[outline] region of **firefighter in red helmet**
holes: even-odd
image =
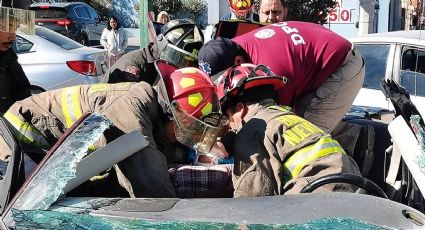
[[[170,122],[165,125],[172,126],[166,129],[174,132],[168,132],[168,137],[172,138],[175,137],[177,141],[189,147],[201,152],[209,152],[216,140],[220,130],[221,122],[221,112],[215,86],[208,76],[204,72],[197,68],[189,67],[178,69],[173,65],[159,59],[155,64],[160,75],[159,81],[155,86],[159,94],[159,98],[164,98],[167,100],[160,103],[173,122]]]
[[[344,151],[338,143],[322,130],[308,121],[292,113],[288,107],[277,105],[275,100],[279,91],[285,88],[286,78],[277,76],[267,67],[263,65],[243,64],[229,68],[218,80],[218,93],[223,112],[229,120],[231,131],[220,139],[228,153],[234,154],[235,160],[233,176],[234,197],[278,195],[298,193],[310,181],[330,174],[341,173],[348,173],[360,175],[357,165]],[[351,187],[333,184],[320,187],[317,191],[332,191],[340,189],[351,190]]]
[[[156,66],[160,76],[154,88],[145,82],[110,84],[84,85],[54,90],[34,95],[24,100],[17,102],[6,112],[4,116],[10,124],[15,137],[25,146],[36,147],[43,151],[49,150],[63,133],[69,128],[85,113],[99,113],[112,121],[113,125],[93,147],[100,148],[122,135],[136,129],[141,131],[146,137],[149,142],[149,146],[141,150],[114,166],[120,185],[126,189],[131,197],[176,197],[175,190],[169,179],[167,161],[161,150],[165,140],[169,143],[178,141],[199,151],[209,151],[217,137],[221,122],[220,107],[215,87],[207,75],[195,68],[188,68],[178,69],[174,66],[163,61],[157,61]],[[0,160],[7,161],[11,154],[2,150],[0,144]]]
[[[222,16],[221,20],[243,20],[255,22],[259,22],[259,15],[253,12],[254,5],[254,1],[252,0],[229,0],[229,7],[231,11],[231,12]]]

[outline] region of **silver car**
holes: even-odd
[[[30,82],[32,92],[35,93],[60,88],[84,84],[91,84],[103,82],[103,76],[107,67],[107,52],[101,49],[86,47],[62,35],[44,27],[36,26],[34,35],[29,35],[18,32],[16,41],[13,47],[18,56],[18,60]]]
[[[417,106],[420,113],[425,117],[425,32],[417,30],[415,31],[404,31],[380,33],[372,34],[350,39],[362,55],[365,61],[365,66],[366,74],[363,86],[355,100],[353,105],[362,106],[370,106],[383,108],[393,110],[392,104],[386,100],[384,95],[380,89],[380,82],[384,79],[391,79],[403,86],[409,91],[411,99]]]

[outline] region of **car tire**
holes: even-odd
[[[80,39],[80,44],[81,44],[85,46],[89,46],[89,44],[90,46],[89,41],[86,35],[82,35]]]

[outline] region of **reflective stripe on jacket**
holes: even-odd
[[[65,88],[62,90],[61,101],[61,106],[64,118],[65,118],[66,123],[66,127],[69,128],[83,115],[83,113],[81,109],[81,105],[79,101],[79,92],[80,86],[73,86],[75,87]]]
[[[291,179],[297,177],[302,169],[310,162],[322,157],[332,154],[337,153],[345,154],[345,152],[338,142],[329,136],[324,136],[317,142],[308,146],[302,148],[291,155],[283,164],[285,169],[289,171]]]
[[[157,96],[153,88],[145,82],[138,83],[101,84],[91,85],[84,85],[49,91],[34,95],[26,99],[17,102],[8,109],[6,118],[13,126],[19,139],[26,142],[46,144],[42,137],[52,146],[63,134],[82,114],[96,112],[108,118],[113,124],[95,144],[96,147],[101,147],[127,133],[137,130],[143,134],[149,142],[149,146],[135,153],[115,166],[119,183],[126,189],[131,197],[175,197],[175,190],[169,179],[169,175],[166,160],[162,153],[158,150],[154,138],[154,133],[159,134],[164,128],[159,118],[159,108]],[[10,157],[11,151],[3,149],[4,145],[0,145],[0,160],[6,160]],[[111,152],[107,154],[119,154],[119,152]]]
[[[40,94],[34,95],[27,99],[18,102],[9,109],[5,117],[15,129],[15,135],[20,141],[38,146],[47,151],[65,131],[73,125],[84,113],[101,112],[113,102],[122,96],[127,94],[132,84],[130,83],[122,83],[120,84],[104,84],[76,86],[50,91]],[[122,108],[134,105],[120,104]],[[139,90],[143,90],[147,85],[143,84]],[[133,88],[139,88],[137,84]],[[89,150],[95,150],[94,146]]]
[[[360,175],[359,171],[354,161],[348,156],[337,142],[319,128],[308,121],[295,115],[286,107],[270,105],[268,100],[261,103],[250,105],[241,127],[234,131],[235,135],[228,135],[232,141],[226,140],[226,135],[221,142],[226,143],[226,149],[231,150],[235,157],[233,180],[235,192],[234,197],[260,196],[290,194],[298,193],[308,182],[327,175],[345,172]],[[331,184],[316,191],[331,191],[342,187]]]
[[[296,151],[283,162],[285,177],[288,180],[297,177],[301,170],[310,162],[331,154],[338,153],[345,154],[344,149],[340,146],[338,142],[329,135],[321,136],[317,142],[303,147]],[[311,123],[300,117],[290,114],[290,108],[288,107],[274,105],[266,108],[276,110],[286,113],[285,114],[274,119],[277,120],[285,124],[287,128],[283,135],[284,139],[294,146],[302,142],[307,138],[314,134],[319,135],[323,135],[323,131]]]
[[[3,115],[15,129],[12,130],[15,136],[19,141],[30,144],[33,144],[38,147],[46,150],[50,148],[51,147],[49,143],[39,130],[38,130],[30,123],[22,120],[13,114],[9,111],[8,111]]]

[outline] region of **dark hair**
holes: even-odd
[[[108,22],[107,29],[110,30],[113,28],[110,26],[110,20],[113,19],[117,22],[117,29],[121,27],[121,26],[116,17],[114,16],[112,16],[108,18]]]

